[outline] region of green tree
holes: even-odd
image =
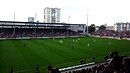
[[[99,27],[99,30],[105,30],[106,28],[106,26],[102,25]]]
[[[88,32],[91,33],[95,31],[95,24],[91,24],[88,28]]]

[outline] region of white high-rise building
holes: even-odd
[[[59,23],[60,21],[60,8],[52,8],[46,7],[44,10],[44,22],[49,23]]]

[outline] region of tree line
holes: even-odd
[[[88,33],[91,33],[95,31],[96,29],[96,28],[95,24],[90,24],[92,25],[88,26]],[[106,28],[106,26],[104,25],[100,25],[98,30],[105,30]],[[87,25],[86,27],[86,33],[87,31]],[[98,26],[97,25],[97,27],[98,27]]]

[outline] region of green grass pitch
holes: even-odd
[[[40,65],[40,69],[42,73],[47,73],[47,67],[48,65],[52,65],[54,67],[61,68],[80,64],[80,59],[85,58],[86,61],[88,62],[92,62],[92,57],[95,56],[96,58],[96,62],[100,62],[104,61],[104,57],[107,55],[109,55],[110,51],[114,51],[117,50],[121,56],[121,54],[128,55],[130,55],[130,41],[124,40],[119,40],[107,39],[99,38],[87,37],[83,37],[81,38],[66,38],[44,39],[37,39],[19,40],[0,40],[0,73],[9,73],[10,68],[13,67],[15,73],[34,73],[34,71],[38,63]],[[95,39],[95,43],[94,41]],[[89,47],[88,45],[89,43]]]

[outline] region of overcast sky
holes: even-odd
[[[90,26],[91,23],[92,24],[99,25],[106,24],[110,25],[114,25],[114,23],[119,22],[130,22],[130,1],[128,0],[0,0],[0,20],[10,20],[8,21],[14,20],[14,11],[15,13],[15,20],[18,21],[27,21],[28,19],[28,17],[35,17],[35,13],[37,13],[37,20],[40,20],[38,21],[43,22],[43,14],[44,16],[43,9],[46,7],[56,7],[61,8],[61,22],[68,22],[68,19],[70,15],[69,23],[81,23],[86,24],[87,22],[87,11],[89,16],[88,22]]]

